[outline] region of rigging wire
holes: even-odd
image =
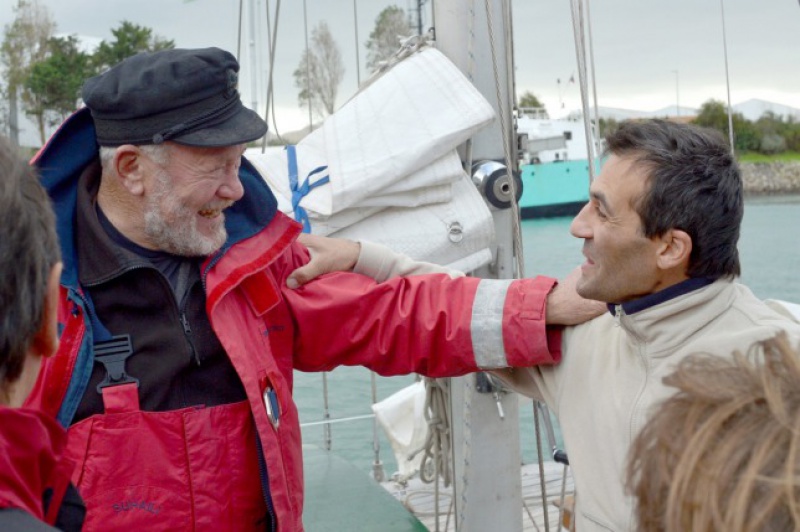
[[[373,451],[374,455],[373,468],[373,477],[376,482],[383,482],[385,479],[385,473],[382,462],[380,458],[380,443],[378,431],[378,424],[377,417],[374,417],[372,422],[373,430]],[[376,375],[374,372],[370,372],[371,380],[371,396],[373,405],[377,403],[377,392]]]
[[[360,420],[369,419],[373,419],[376,417],[375,414],[366,414],[360,415],[347,417],[343,418],[329,419],[321,421],[310,422],[302,423],[300,424],[301,428],[330,424],[340,423]]]
[[[243,1],[245,0],[240,0],[239,5],[238,31],[237,34],[237,52],[236,56],[238,62],[241,58],[241,48],[242,32],[243,10]]]
[[[542,508],[544,517],[545,531],[548,532],[550,528],[549,523],[548,507],[547,502],[545,476],[542,449],[541,432],[539,429],[540,425],[539,414],[539,409],[535,401],[533,405],[534,423],[536,427],[535,436],[536,434],[536,446],[538,459],[540,486],[542,497]]]
[[[279,142],[286,144],[279,131],[277,126],[273,92],[274,88],[273,83],[274,63],[275,59],[278,24],[280,14],[281,0],[277,0],[275,14],[275,18],[274,29],[272,26],[270,14],[270,0],[266,0],[266,14],[269,54],[269,68],[266,105],[265,110],[265,122],[269,123],[269,113],[272,112],[272,119],[274,128],[274,132]],[[265,135],[262,144],[262,152],[264,154],[267,143],[267,136]]]
[[[474,27],[475,13],[474,6],[475,0],[470,0],[469,9],[469,15],[467,53],[467,70],[466,74],[469,81],[474,84],[474,68],[475,64],[474,47],[475,38]],[[473,162],[472,151],[472,138],[470,137],[465,144],[465,156],[464,167],[465,171],[468,175],[472,175],[472,166]],[[435,15],[435,8],[433,12]]]
[[[287,144],[278,129],[278,123],[276,120],[274,89],[272,80],[275,69],[275,52],[277,48],[278,32],[278,20],[280,19],[281,7],[281,0],[278,0],[275,6],[275,25],[273,29],[270,23],[269,8],[269,0],[267,0],[267,37],[271,42],[269,50],[269,85],[267,89],[267,108],[272,111],[272,124],[275,128],[275,135],[280,143]]]
[[[308,104],[309,120],[309,134],[313,128],[310,64],[310,53],[308,38],[308,30],[307,1],[303,0],[303,9],[304,29],[305,43],[306,47],[305,51],[306,75],[306,95]],[[323,416],[326,420],[330,419],[327,372],[322,372],[323,396]],[[330,423],[324,425],[324,448],[331,451],[332,443],[332,433]]]
[[[733,157],[734,153],[734,138],[733,123],[731,101],[729,75],[728,64],[727,45],[725,19],[724,10],[724,4],[723,0],[720,0],[721,17],[723,38],[723,45],[726,81],[727,97],[727,109],[729,133],[729,138],[731,154]]]
[[[249,0],[249,25],[250,29],[249,48],[250,71],[251,105],[252,110],[257,113],[258,112],[257,105],[258,80],[259,78],[258,74],[259,70],[258,65],[257,40],[256,41],[257,31],[256,27],[257,19],[257,8],[254,0]]]
[[[358,25],[357,0],[353,0],[354,22],[355,22],[354,26],[355,30],[354,34],[355,38],[356,67],[357,81],[357,87],[360,87],[361,82],[360,73],[360,63],[359,48]]]
[[[418,452],[423,452],[423,457],[419,469],[420,479],[426,483],[434,483],[435,516],[436,530],[438,532],[440,520],[439,509],[440,492],[438,479],[441,477],[446,488],[452,483],[451,465],[449,460],[452,455],[451,426],[450,412],[448,405],[450,398],[450,379],[443,379],[425,378],[426,399],[423,411],[428,427],[426,439],[421,449],[411,454],[412,459]]]
[[[310,52],[308,38],[307,4],[306,0],[303,0],[304,36],[305,34],[306,72],[306,94],[308,103],[309,121],[309,133],[313,130],[312,108],[311,81],[310,68]]]
[[[571,6],[574,37],[575,41],[576,57],[578,65],[579,84],[580,88],[583,118],[587,147],[587,154],[593,154],[592,145],[591,129],[589,124],[588,91],[584,21],[582,0],[571,0]],[[595,171],[594,164],[590,164],[589,169],[590,181],[593,181],[595,177]]]
[[[599,172],[599,147],[596,142],[599,137],[599,109],[597,96],[596,79],[596,71],[594,62],[593,43],[590,9],[590,4],[589,0],[584,0],[585,4],[587,28],[588,32],[589,52],[589,72],[591,77],[594,111],[591,124],[592,133],[590,145],[592,150],[589,154],[591,162]]]
[[[330,418],[327,372],[322,372],[323,394],[323,418],[329,422]],[[323,425],[324,448],[329,451],[332,449],[332,433],[331,424],[328,422]]]
[[[378,422],[376,417],[373,421],[373,451],[374,455],[373,468],[373,477],[377,483],[385,481],[385,473],[382,462],[380,459],[380,441],[378,431]],[[357,91],[361,84],[360,71],[359,43],[358,32],[358,21],[357,0],[353,0],[353,8],[354,26],[357,84]],[[377,403],[377,389],[376,374],[370,371],[371,385],[371,396],[373,405]]]

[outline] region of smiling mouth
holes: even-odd
[[[222,213],[222,209],[205,209],[198,211],[198,214],[203,217],[211,219],[217,217]]]

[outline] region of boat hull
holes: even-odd
[[[587,160],[577,160],[525,165],[521,167],[523,189],[519,203],[522,219],[544,217],[575,216],[589,199],[589,169]]]

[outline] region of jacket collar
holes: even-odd
[[[77,195],[79,179],[84,170],[99,157],[94,125],[88,108],[83,108],[68,118],[31,161],[38,168],[42,182],[52,200],[57,219],[57,227],[64,266],[62,284],[71,288],[78,288],[78,265],[76,243],[76,227]],[[245,191],[244,197],[226,211],[226,228],[229,239],[210,261],[212,265],[235,244],[254,236],[272,221],[277,211],[277,201],[263,179],[249,161],[243,158],[239,176]]]
[[[54,482],[63,482],[64,479],[55,479],[61,472],[57,466],[66,443],[66,433],[54,419],[39,411],[23,408],[14,408],[0,407],[0,487],[0,508],[19,508],[41,520],[44,518],[43,509],[43,494],[46,488],[53,487]]]
[[[76,226],[81,237],[77,241],[79,276],[80,284],[85,287],[101,283],[113,278],[134,267],[152,267],[149,262],[124,248],[115,244],[102,225],[98,217],[95,201],[100,179],[100,167],[98,161],[94,161],[88,165],[79,178],[77,198]]]
[[[706,286],[714,282],[714,279],[708,278],[691,278],[670,286],[665,289],[622,304],[614,303],[608,303],[608,311],[614,316],[618,307],[621,307],[625,314],[630,315],[660,304],[670,300]]]
[[[648,352],[657,356],[669,354],[729,308],[735,296],[735,282],[727,279],[720,279],[692,289],[677,290],[673,296],[662,301],[645,307],[631,314],[626,313],[624,306],[614,318],[632,340],[649,343]],[[695,284],[690,282],[689,287]]]

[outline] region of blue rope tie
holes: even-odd
[[[298,170],[296,152],[296,147],[288,144],[285,148],[287,152],[287,156],[290,188],[292,192],[292,197],[291,201],[295,219],[303,225],[303,232],[310,233],[311,229],[309,217],[305,209],[300,206],[300,201],[306,196],[315,188],[330,182],[328,174],[313,183],[309,182],[313,176],[326,170],[328,166],[320,166],[311,171],[305,179],[302,185],[298,186]]]

